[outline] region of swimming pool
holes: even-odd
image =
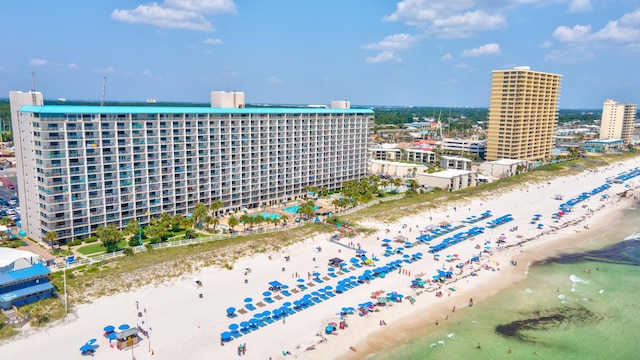
[[[273,213],[264,212],[257,214],[251,216],[255,217],[257,216],[261,216],[265,219],[269,219],[272,220],[281,218],[281,216],[277,214]]]
[[[300,205],[293,205],[295,206],[290,206],[286,208],[283,209],[283,211],[294,214],[297,214],[300,208]],[[319,208],[320,207],[316,205],[315,207],[314,205],[314,210],[318,210]]]

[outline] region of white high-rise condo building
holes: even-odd
[[[485,160],[510,159],[535,160],[549,158],[553,146],[559,106],[559,99],[562,75],[533,71],[528,66],[521,66],[508,70],[492,70],[492,78],[489,110],[487,146]]]
[[[122,229],[133,218],[143,225],[162,214],[189,214],[198,202],[207,204],[220,199],[224,204],[223,209],[254,208],[292,199],[305,193],[305,186],[325,187],[330,190],[340,188],[345,180],[358,179],[367,175],[367,137],[374,112],[370,109],[330,108],[245,108],[244,96],[223,94],[222,103],[232,107],[91,106],[44,105],[41,93],[10,92],[10,98],[14,133],[22,225],[30,237],[41,240],[48,231],[57,231],[60,243],[92,235],[100,225],[113,224]]]
[[[625,144],[629,144],[633,133],[636,116],[636,104],[623,104],[607,98],[604,102],[601,121],[600,134],[600,138],[605,139],[622,139]]]

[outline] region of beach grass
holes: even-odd
[[[132,256],[119,257],[99,263],[76,267],[66,272],[67,291],[70,305],[89,302],[93,299],[148,285],[158,285],[168,280],[175,279],[185,276],[203,267],[215,265],[232,269],[236,259],[251,253],[263,253],[269,251],[276,251],[320,233],[330,233],[336,230],[334,226],[313,223],[290,230],[222,239],[204,243],[173,247],[157,250],[139,252]],[[51,281],[59,293],[63,293],[63,272],[56,272],[51,275]]]

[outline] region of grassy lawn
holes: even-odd
[[[99,241],[97,242],[83,246],[77,249],[78,252],[84,255],[93,255],[101,253],[106,252],[106,248],[101,244],[103,243]],[[128,246],[128,242],[125,240],[123,240],[117,243],[118,248],[123,248],[127,246]]]

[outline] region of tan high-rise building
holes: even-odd
[[[559,99],[562,75],[533,71],[527,65],[507,70],[492,70],[492,79],[489,112],[486,160],[509,159],[535,160],[549,158],[553,146],[559,106]]]
[[[604,101],[601,121],[600,138],[605,139],[623,139],[625,144],[629,144],[631,142],[631,138],[634,128],[634,124],[636,116],[636,104],[622,104],[610,99]]]

